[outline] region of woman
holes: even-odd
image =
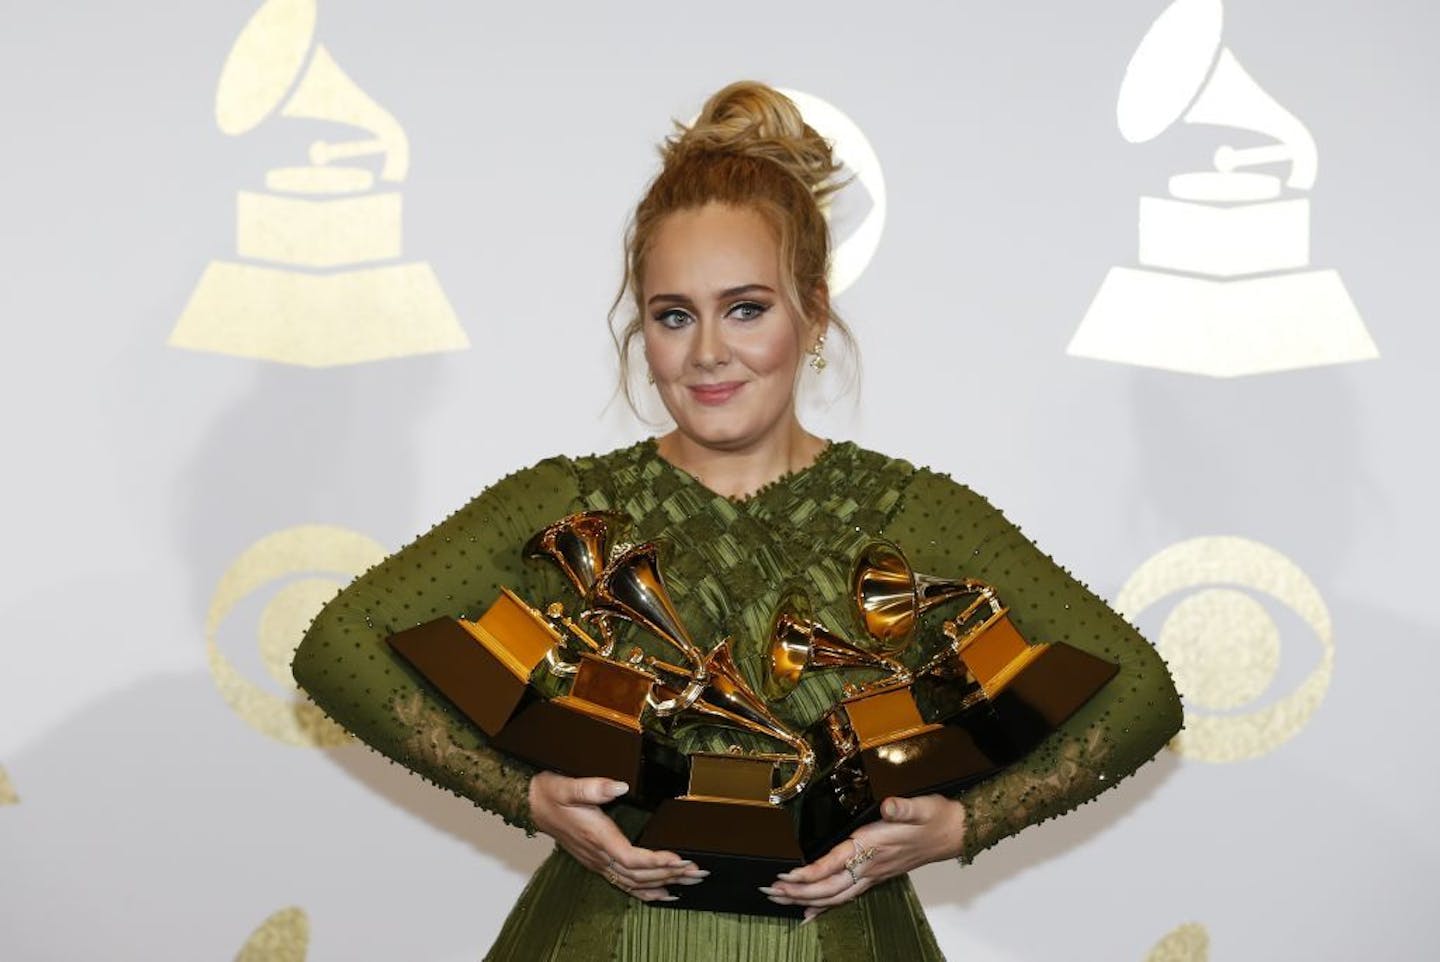
[[[905,873],[932,860],[962,860],[1041,819],[1062,813],[1122,779],[1158,751],[1181,724],[1178,700],[1161,660],[1135,631],[1036,548],[985,499],[947,477],[842,441],[829,442],[807,431],[795,415],[799,379],[820,374],[827,335],[849,336],[829,305],[825,277],[830,242],[818,201],[837,188],[831,151],[788,99],[764,85],[737,82],[712,96],[693,125],[666,140],[663,169],[638,207],[627,238],[626,278],[617,305],[629,294],[636,314],[617,338],[626,396],[629,350],[639,337],[651,382],[676,425],[671,432],[602,455],[552,458],[502,479],[426,534],[355,581],[317,616],[293,660],[295,678],[330,715],[372,746],[528,831],[548,833],[559,844],[523,893],[490,953],[490,959],[728,959],[845,960],[942,958]],[[784,586],[801,584],[826,625],[857,636],[845,582],[858,549],[877,535],[896,541],[920,571],[978,578],[996,586],[1018,628],[1032,640],[1064,641],[1120,665],[1120,675],[1020,764],[955,796],[886,799],[881,820],[861,828],[828,854],[762,890],[780,904],[805,906],[805,922],[657,906],[677,885],[706,884],[701,867],[633,844],[646,815],[623,801],[624,784],[534,770],[497,752],[387,652],[388,634],[442,615],[476,617],[506,585],[536,604],[566,596],[559,574],[520,555],[530,534],[567,513],[589,509],[622,510],[634,521],[632,540],[665,539],[666,582],[691,633],[704,645],[730,636],[741,671],[758,687],[769,620]],[[869,680],[862,670],[810,672],[773,710],[796,728],[805,728],[841,697],[844,682]],[[684,749],[720,750],[730,743],[773,750],[762,738],[697,726],[682,733]],[[939,618],[928,618],[909,658],[934,645]],[[669,658],[654,639],[634,631],[623,640]]]

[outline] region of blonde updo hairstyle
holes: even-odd
[[[709,98],[691,127],[675,122],[676,130],[658,147],[664,163],[627,225],[624,242],[625,276],[609,312],[611,332],[619,354],[620,388],[633,412],[636,408],[630,377],[631,346],[643,329],[643,271],[646,253],[659,225],[670,214],[716,203],[757,211],[778,240],[781,294],[794,314],[811,322],[828,321],[828,331],[839,336],[854,355],[855,344],[851,331],[830,305],[826,280],[830,257],[830,234],[821,206],[849,180],[836,180],[840,165],[835,162],[829,143],[808,125],[792,100],[765,84],[742,80],[724,87]],[[614,316],[629,292],[634,313],[617,333]]]

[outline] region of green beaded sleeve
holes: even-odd
[[[1182,726],[1181,706],[1167,669],[1156,651],[1134,628],[1039,549],[981,495],[941,474],[921,469],[913,475],[887,533],[900,544],[917,570],[945,577],[969,576],[993,585],[1010,611],[1012,622],[1031,643],[1063,641],[1118,665],[1120,674],[1019,764],[957,796],[966,809],[966,829],[960,857],[965,864],[981,851],[1039,821],[1060,815],[1119,782],[1156,754]]]
[[[489,747],[483,734],[430,689],[406,663],[393,654],[385,640],[392,633],[442,616],[476,618],[507,585],[525,597],[534,597],[543,573],[522,558],[520,548],[537,529],[574,509],[577,496],[573,470],[565,459],[553,458],[500,480],[420,537],[355,579],[317,614],[296,651],[291,667],[295,680],[330,717],[373,748],[434,783],[468,799],[532,834],[536,832],[528,810],[528,785],[534,769]]]

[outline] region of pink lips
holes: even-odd
[[[731,397],[743,386],[744,382],[737,381],[713,384],[687,385],[688,389],[699,403],[707,405],[717,405],[725,403]]]

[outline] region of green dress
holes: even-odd
[[[554,565],[522,558],[520,548],[533,532],[568,513],[589,509],[620,509],[636,522],[630,541],[664,538],[663,573],[678,611],[697,643],[707,647],[729,635],[741,670],[758,691],[764,671],[762,643],[782,588],[799,583],[811,597],[816,618],[848,638],[862,637],[848,594],[848,574],[859,547],[876,534],[897,542],[917,570],[946,577],[970,576],[995,585],[1019,630],[1032,641],[1064,641],[1120,665],[1120,674],[1026,760],[958,796],[968,815],[961,862],[1030,824],[1064,813],[1124,778],[1156,753],[1181,726],[1181,707],[1163,661],[1134,629],[1036,547],[982,497],[949,477],[844,441],[831,443],[809,467],[786,474],[743,500],[721,496],[660,457],[653,438],[608,453],[577,458],[554,457],[503,478],[426,533],[358,578],[319,613],[295,654],[293,676],[325,712],[371,747],[533,834],[526,793],[533,768],[497,752],[387,649],[388,634],[442,616],[476,618],[506,585],[535,605],[574,597]],[[498,960],[818,960],[943,959],[907,876],[889,880],[804,925],[788,920],[657,907],[635,900],[580,865],[557,846],[525,889],[486,958]],[[770,703],[783,720],[804,728],[840,697],[843,683],[877,677],[865,669],[810,671],[788,697]],[[721,749],[731,743],[774,751],[772,742],[721,729],[697,727],[680,732],[683,748]],[[928,616],[905,658],[914,662],[935,644],[946,608]],[[673,661],[675,655],[643,632],[626,629],[620,639]],[[611,814],[633,838],[645,814],[620,802]]]

